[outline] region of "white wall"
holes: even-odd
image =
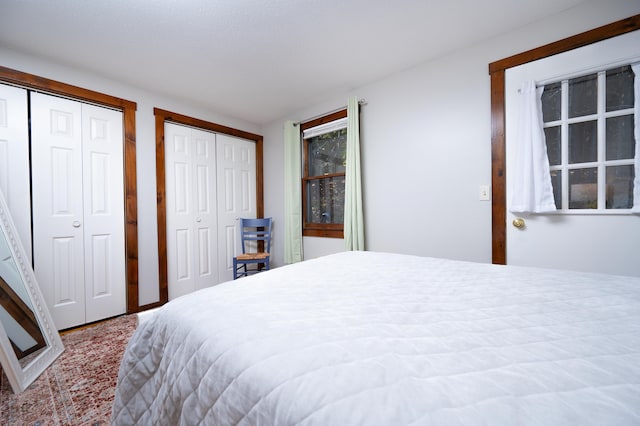
[[[491,262],[491,202],[479,200],[479,186],[491,183],[490,82],[488,63],[603,25],[640,13],[640,2],[624,0],[588,1],[577,7],[518,30],[429,62],[370,85],[352,90],[339,98],[295,112],[262,128],[265,139],[265,211],[274,217],[275,249],[273,264],[283,264],[283,171],[282,124],[286,119],[298,121],[346,105],[348,96],[355,95],[368,101],[361,114],[361,147],[367,250],[395,252],[486,262]],[[305,258],[342,250],[342,240],[324,241],[305,239]],[[420,49],[419,40],[411,48]]]
[[[136,157],[137,179],[138,215],[139,304],[144,305],[159,301],[158,273],[156,187],[155,174],[155,120],[152,109],[156,107],[254,133],[259,133],[259,127],[252,124],[220,115],[184,101],[169,98],[75,69],[66,68],[48,61],[0,48],[0,65],[21,71],[129,100],[137,103],[136,122]]]

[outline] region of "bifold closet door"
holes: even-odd
[[[219,134],[216,141],[217,157],[218,213],[218,230],[220,237],[218,241],[219,249],[219,283],[233,279],[233,257],[240,252],[240,243],[239,218],[255,218],[257,213],[256,200],[256,157],[255,142]]]
[[[62,329],[125,313],[126,308],[126,280],[125,263],[122,112],[43,94],[31,93],[33,218],[34,270],[57,328]]]
[[[170,123],[165,123],[165,172],[167,239],[167,267],[169,300],[180,296],[218,283],[217,244],[216,175],[216,134]]]
[[[30,190],[28,112],[27,90],[22,88],[0,84],[0,188],[4,195],[23,246],[29,260],[31,260],[31,207]]]

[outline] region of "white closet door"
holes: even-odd
[[[41,94],[31,94],[34,270],[57,328],[62,329],[124,313],[126,308],[124,228],[123,147],[122,113],[69,100]]]
[[[257,213],[256,204],[256,163],[255,146],[254,142],[225,135],[217,135],[217,159],[218,210],[219,254],[219,283],[233,279],[233,257],[241,251],[240,244],[239,218],[255,218]]]
[[[21,88],[0,84],[0,188],[3,193],[28,259],[31,260],[31,214],[29,163],[28,118],[27,90]]]
[[[84,252],[82,183],[82,160],[81,103],[41,94],[33,93],[31,97],[32,131],[32,179],[33,201],[34,265],[35,274],[57,328],[61,329],[83,324],[85,319]]]
[[[190,156],[191,151],[190,138],[190,129],[185,127],[167,123],[165,127],[165,160],[167,243],[168,292],[170,300],[194,290],[192,240],[192,197],[191,184],[192,168]]]
[[[216,153],[215,146],[217,137],[213,133],[192,129],[192,135],[194,170],[194,208],[195,220],[194,227],[195,251],[198,255],[195,259],[195,289],[201,289],[218,283],[217,276],[217,221],[216,198]]]
[[[215,168],[216,160],[216,134],[174,124],[168,123],[165,126],[165,160],[168,288],[170,300],[191,292],[217,283],[217,236]]]
[[[84,228],[84,266],[86,317],[85,322],[91,322],[124,313],[126,309],[126,289],[124,217],[123,132],[123,119],[122,112],[86,104],[82,104],[83,206]]]

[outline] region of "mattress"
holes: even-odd
[[[169,302],[138,328],[129,343],[121,363],[111,421],[117,425],[585,425],[640,425],[640,278],[485,264],[375,252],[345,252],[278,268],[186,295]]]

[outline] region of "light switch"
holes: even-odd
[[[481,185],[479,188],[479,200],[484,201],[488,201],[491,199],[490,186],[488,185]]]

